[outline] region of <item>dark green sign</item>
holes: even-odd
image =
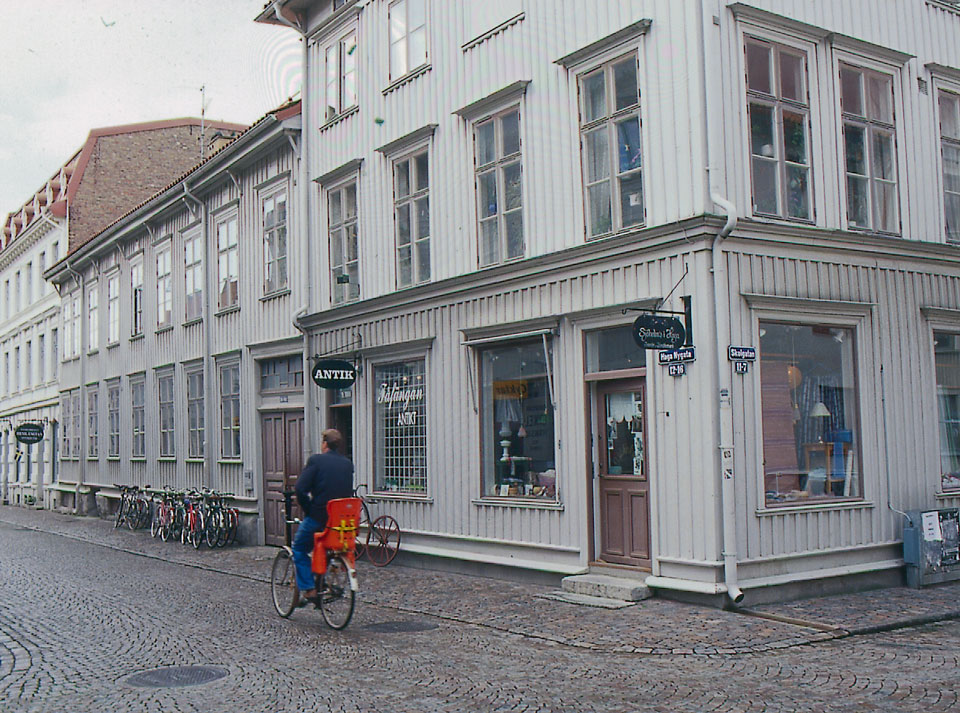
[[[15,435],[18,442],[29,445],[37,443],[44,439],[44,429],[42,424],[36,423],[26,423],[19,426],[15,429]]]

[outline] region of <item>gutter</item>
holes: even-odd
[[[79,464],[79,470],[74,492],[74,515],[79,514],[79,502],[80,490],[85,481],[86,460],[83,456],[83,447],[86,442],[86,419],[81,416],[79,425],[80,429],[79,439],[80,443]],[[83,276],[74,269],[68,257],[63,260],[67,271],[73,275],[77,281],[80,289],[81,315],[85,313],[83,306],[85,298],[85,290]],[[81,336],[80,343],[80,367],[79,390],[81,395],[85,386],[86,353]],[[78,424],[74,420],[73,427],[75,433],[78,428]],[[61,413],[61,423],[65,420]],[[81,398],[81,415],[83,411]],[[68,402],[67,409],[72,408]]]

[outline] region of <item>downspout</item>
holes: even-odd
[[[74,515],[79,514],[80,489],[85,480],[85,474],[86,460],[83,456],[83,446],[86,441],[86,418],[79,417],[80,435],[79,472],[75,486],[74,509]],[[80,290],[81,309],[79,313],[84,314],[83,304],[85,299],[85,290],[83,277],[71,266],[69,259],[65,258],[65,263],[67,270],[77,280]],[[79,391],[82,395],[85,383],[86,355],[82,338],[83,330],[81,330],[80,347],[80,368]],[[74,433],[79,426],[75,421],[73,425]],[[67,409],[72,408],[68,402]],[[83,413],[81,398],[81,414]],[[78,329],[81,325],[75,325]],[[63,420],[63,413],[60,420]]]

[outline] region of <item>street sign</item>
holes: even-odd
[[[635,321],[633,325],[633,337],[638,346],[644,349],[675,349],[683,345],[686,336],[683,324],[677,318],[651,314],[642,314]]]
[[[756,361],[756,348],[747,346],[728,346],[728,358],[732,361]]]
[[[662,365],[687,362],[691,362],[695,360],[695,348],[691,346],[673,350],[662,351],[658,353],[658,362]]]
[[[44,429],[42,424],[38,423],[25,423],[18,426],[15,430],[15,435],[18,442],[29,445],[37,443],[44,439]]]
[[[672,363],[668,365],[668,375],[676,377],[683,376],[685,373],[685,363]]]
[[[745,374],[749,372],[749,361],[734,361],[734,369],[735,373],[740,374]]]
[[[349,387],[355,382],[357,374],[356,367],[350,362],[339,359],[320,359],[314,363],[311,374],[315,383],[322,388],[329,389],[340,389]]]

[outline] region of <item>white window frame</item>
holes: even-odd
[[[242,386],[242,375],[239,358],[228,359],[217,363],[220,425],[220,451],[222,460],[236,461],[242,459],[242,421],[241,408]],[[225,393],[225,373],[235,370],[237,388],[235,392],[231,389]]]
[[[169,241],[157,247],[155,256],[156,272],[156,297],[157,301],[156,326],[158,331],[172,326],[173,322],[172,255],[172,247]]]
[[[951,85],[935,80],[933,93],[935,101],[934,109],[937,126],[937,135],[939,139],[939,156],[940,170],[942,211],[943,219],[943,233],[945,241],[952,244],[960,243],[960,213],[956,217],[958,224],[951,226],[948,222],[948,208],[947,203],[948,195],[953,196],[956,201],[960,202],[960,190],[953,191],[948,189],[945,154],[948,148],[960,152],[960,136],[954,137],[947,136],[943,131],[941,102],[945,94],[956,105],[958,118],[960,115],[960,86]],[[952,237],[950,231],[952,226],[954,232]],[[957,124],[960,126],[960,117]]]
[[[331,291],[331,303],[337,305],[359,300],[361,295],[359,278],[360,266],[360,224],[359,220],[360,208],[359,174],[353,174],[347,179],[324,190],[328,218],[327,229],[329,248]],[[355,198],[353,215],[347,217],[344,207],[346,203],[345,198],[352,186]],[[347,247],[351,244],[347,235],[352,227],[356,236],[353,256],[348,259]],[[335,200],[339,202],[339,221],[332,207]],[[347,282],[340,282],[341,275],[346,276]],[[355,290],[351,290],[355,284]]]
[[[156,370],[157,415],[158,453],[158,459],[172,459],[176,457],[176,387],[175,370],[169,367]],[[164,384],[169,382],[169,393],[165,394]]]
[[[120,455],[120,415],[121,381],[117,379],[107,382],[108,444],[108,450],[107,455],[108,459],[118,459]]]
[[[413,74],[429,64],[430,59],[429,34],[430,21],[429,12],[429,3],[425,0],[395,0],[388,6],[388,52],[389,74],[391,82]],[[423,32],[423,54],[422,61],[417,61],[420,57],[412,55],[411,38],[417,32]],[[422,10],[423,23],[410,28],[410,8],[415,5],[419,6]],[[403,60],[402,66],[397,66],[396,60],[402,56]]]
[[[86,306],[87,312],[87,332],[88,342],[87,349],[89,354],[98,351],[99,345],[99,282],[95,282],[86,292],[87,302]]]
[[[143,261],[142,256],[138,256],[135,260],[131,260],[130,267],[131,303],[131,326],[130,337],[133,338],[143,336]]]
[[[188,446],[187,459],[202,459],[205,455],[205,434],[204,409],[205,401],[203,364],[189,366],[184,368],[184,379],[185,387]],[[197,387],[196,392],[193,387]]]
[[[86,456],[88,460],[97,460],[99,457],[99,385],[95,383],[86,385],[86,397],[87,437],[88,441],[86,451]]]
[[[324,123],[331,122],[358,106],[358,67],[359,47],[358,32],[355,25],[338,33],[336,38],[327,43],[323,50],[324,84]],[[352,97],[349,91],[349,78],[353,81]]]
[[[239,285],[239,217],[235,210],[217,219],[215,226],[218,259],[217,263],[218,311],[238,309],[240,304]]]
[[[260,203],[260,208],[263,249],[263,295],[267,296],[279,293],[289,289],[289,192],[285,184],[262,195]],[[268,226],[268,206],[272,206],[272,214],[277,215],[277,206],[282,203],[284,207],[282,221],[277,217]],[[283,277],[276,277],[277,273]],[[282,252],[280,248],[282,242]]]
[[[430,148],[428,143],[424,143],[392,161],[393,187],[396,282],[398,289],[431,281],[432,272],[431,235],[430,174]],[[420,169],[418,161],[422,156],[426,161],[426,186],[420,187]],[[426,235],[419,235],[424,221],[417,208],[426,200]],[[407,229],[406,242],[401,243],[401,215],[404,211],[407,215]],[[406,173],[407,189],[405,194],[400,195],[400,178],[402,169]],[[403,280],[404,254],[407,254],[410,280]],[[426,251],[426,268],[422,271],[420,257],[422,251]]]
[[[186,322],[194,322],[202,319],[203,309],[204,274],[203,266],[204,248],[201,231],[197,228],[185,233],[183,237],[184,255],[184,318]]]
[[[146,376],[144,372],[128,376],[128,380],[131,409],[131,460],[145,459],[145,433],[146,381]],[[137,403],[138,393],[140,401]]]
[[[106,277],[107,291],[107,346],[111,346],[115,345],[119,342],[120,296],[119,292],[120,280],[119,271],[115,271]]]
[[[373,469],[374,473],[371,484],[375,492],[411,498],[428,498],[431,484],[430,449],[432,426],[432,391],[429,377],[430,359],[430,351],[404,349],[402,346],[388,356],[381,356],[369,362],[367,371],[370,375],[370,389],[372,393],[372,406],[370,415],[374,446]],[[423,460],[422,477],[415,480],[422,481],[422,489],[413,489],[400,487],[400,483],[394,483],[396,487],[390,488],[386,482],[380,482],[378,473],[384,454],[381,446],[384,435],[380,429],[381,407],[393,410],[390,416],[400,417],[400,413],[407,409],[386,399],[381,401],[380,386],[376,378],[378,370],[396,364],[406,364],[412,362],[421,362],[423,366],[423,380],[421,386],[424,391],[422,405],[413,407],[414,412],[423,414],[423,441],[421,451]],[[381,403],[388,403],[389,407],[382,407]],[[400,479],[410,481],[410,477]]]
[[[473,127],[475,197],[477,214],[477,235],[478,265],[482,268],[524,258],[526,251],[523,191],[523,115],[519,102],[475,121]],[[507,206],[507,172],[515,167],[519,171],[520,191],[520,206]],[[503,120],[514,113],[517,117],[517,149],[508,153],[504,143]],[[515,254],[508,254],[510,243],[507,224],[510,216],[519,214],[521,250]],[[481,164],[480,133],[489,125],[493,128],[494,157]],[[494,209],[491,213],[489,201],[484,211],[484,180],[492,175],[494,180]],[[487,225],[496,226],[496,254],[485,249],[485,230]],[[485,259],[485,252],[490,252],[489,259]]]

